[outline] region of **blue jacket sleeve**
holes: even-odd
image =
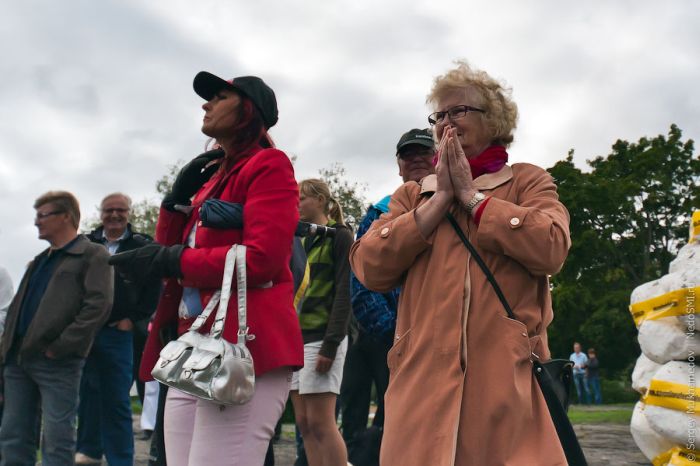
[[[371,291],[359,282],[354,273],[351,273],[351,301],[353,313],[363,331],[369,336],[382,339],[392,339],[395,327],[398,296],[398,289],[385,293]],[[382,212],[371,206],[358,227],[357,240],[369,229],[373,221],[377,219]]]

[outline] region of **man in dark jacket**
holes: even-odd
[[[376,386],[377,402],[378,406],[373,423],[375,431],[382,428],[384,419],[383,406],[384,393],[388,387],[389,373],[387,365],[387,354],[393,342],[399,289],[384,293],[373,292],[364,287],[351,272],[351,301],[353,313],[360,327],[358,338],[348,350],[341,391],[343,437],[348,447],[350,461],[357,466],[378,463],[379,443],[363,433],[367,425],[372,384]],[[435,172],[432,162],[435,152],[432,134],[429,129],[412,129],[401,136],[397,144],[396,157],[400,175],[404,182],[419,181],[424,177]],[[360,238],[381,214],[388,212],[390,196],[371,206],[359,225],[356,239]]]
[[[130,390],[134,377],[134,352],[133,345],[135,325],[145,325],[156,307],[160,288],[159,280],[142,283],[127,281],[115,273],[114,286],[114,304],[107,322],[98,333],[93,347],[87,359],[81,384],[76,464],[97,464],[104,453],[109,466],[134,465],[134,450]],[[93,242],[103,245],[110,254],[136,249],[152,242],[149,236],[133,231],[128,221],[131,208],[131,199],[123,193],[113,193],[104,198],[100,207],[101,225],[87,236]]]
[[[108,317],[112,306],[113,286],[113,272],[108,263],[109,255],[103,247],[94,244],[77,232],[80,216],[78,201],[69,192],[55,191],[46,193],[37,199],[34,205],[39,238],[48,241],[50,246],[30,262],[9,309],[0,350],[0,363],[4,362],[5,404],[0,432],[3,465],[34,465],[36,460],[38,416],[43,416],[42,462],[46,465],[72,465],[75,449],[75,426],[81,371],[96,334]]]

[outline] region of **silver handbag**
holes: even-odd
[[[176,340],[169,343],[161,350],[159,359],[152,371],[153,377],[160,382],[197,397],[223,404],[235,405],[244,404],[252,398],[255,388],[255,381],[253,361],[245,342],[254,339],[254,335],[249,335],[246,320],[246,247],[242,245],[233,245],[227,254],[221,291],[214,294],[203,311],[195,320],[188,331]],[[222,338],[231,289],[234,266],[236,270],[237,280],[238,316],[239,326],[237,343],[233,344]],[[200,334],[199,330],[218,304],[218,309],[209,335]]]

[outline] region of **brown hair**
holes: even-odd
[[[80,211],[79,202],[72,193],[65,191],[49,191],[36,199],[33,207],[37,209],[42,206],[49,203],[53,204],[60,212],[64,212],[68,214],[75,228],[79,228],[80,216]]]
[[[341,205],[338,202],[331,194],[328,184],[324,181],[320,179],[307,179],[299,182],[299,189],[300,193],[306,196],[321,197],[325,200],[324,209],[324,214],[340,224],[345,225],[344,218]]]

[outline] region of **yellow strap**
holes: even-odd
[[[666,466],[668,463],[672,455],[678,447],[674,447],[674,448],[659,454],[652,461],[652,466]]]
[[[700,237],[700,210],[693,212],[690,227],[690,234],[689,243],[693,243],[696,239],[696,238]]]
[[[698,412],[700,415],[700,387],[693,387],[683,384],[672,382],[657,380],[652,380],[643,400],[646,405],[651,405],[686,412],[692,414]]]
[[[698,308],[695,304],[695,298],[700,292],[700,285],[692,288],[684,288],[672,291],[656,297],[630,305],[629,310],[638,328],[645,320],[652,320],[667,317],[698,313]]]
[[[653,466],[665,466],[669,465],[676,466],[696,466],[700,464],[700,462],[697,458],[698,453],[694,451],[686,449],[677,446],[660,454],[652,460]]]
[[[310,268],[307,261],[305,268],[304,275],[299,287],[296,292],[294,298],[293,304],[294,308],[298,310],[298,306],[304,297],[310,281]]]

